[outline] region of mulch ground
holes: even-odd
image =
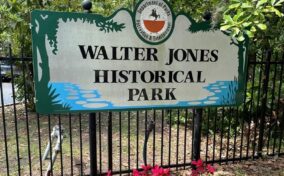
[[[217,168],[218,172],[217,171],[216,175],[234,175],[255,176],[284,176],[284,157],[274,157],[270,158],[260,159],[252,161],[247,161],[235,164],[224,165]]]
[[[284,176],[284,156],[280,156],[282,157],[269,157],[261,159],[245,161],[240,162],[236,163],[229,163],[227,166],[226,164],[222,165],[215,164],[214,166],[216,169],[216,173],[215,171],[214,176]],[[191,171],[184,171],[177,174],[175,175],[188,176],[186,175],[191,175]]]

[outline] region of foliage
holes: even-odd
[[[184,125],[188,124],[188,127],[191,119],[193,119],[189,117],[192,117],[193,113],[190,111],[173,110],[171,110],[168,114],[167,112],[166,118],[166,122],[169,124],[173,125],[177,125],[179,122],[179,125]]]
[[[223,14],[223,20],[221,30],[225,31],[230,30],[232,37],[236,37],[238,41],[244,41],[246,34],[250,38],[254,38],[257,32],[263,31],[267,30],[267,20],[277,17],[284,17],[283,13],[280,12],[278,8],[282,6],[284,0],[278,0],[280,1],[274,0],[230,0],[230,5],[229,3],[228,8]]]
[[[27,104],[27,108],[31,110],[33,110],[35,105],[33,99],[34,101],[34,87],[32,77],[32,64],[27,62],[23,62],[17,64],[20,69],[21,67],[22,73],[20,76],[15,77],[15,81],[17,88],[17,94],[16,99],[19,101],[25,100]]]
[[[247,35],[250,39],[250,52],[255,52],[261,48],[273,48],[278,51],[284,51],[284,20],[283,16],[284,8],[284,4],[283,0],[224,0],[218,1],[214,0],[198,1],[176,0],[175,1],[171,0],[170,2],[173,7],[175,12],[179,12],[181,11],[189,14],[195,21],[200,22],[212,19],[211,20],[211,25],[215,28],[220,28],[225,31],[230,32],[232,36],[237,37],[240,41],[244,40]]]
[[[230,136],[231,138],[236,133],[240,132],[241,128],[240,128],[242,120],[243,119],[237,118],[243,116],[237,116],[238,112],[237,112],[236,108],[227,108],[221,107],[223,108],[209,108],[205,111],[204,112],[202,124],[202,134],[205,135],[213,135],[218,133],[219,134],[226,134]]]
[[[252,38],[256,38],[258,33],[264,30],[268,30],[272,28],[278,32],[283,31],[280,27],[283,26],[283,20],[279,23],[273,20],[283,17],[283,13],[281,13],[280,9],[283,4],[284,0],[236,0],[224,1],[212,0],[202,1],[172,0],[168,2],[172,5],[175,12],[184,12],[189,14],[197,21],[203,21],[203,17],[207,19],[212,16],[212,23],[217,24],[221,23],[221,29],[231,31],[232,36],[236,36],[240,41],[244,40],[244,36],[247,35]],[[0,17],[1,21],[0,32],[0,42],[7,42],[12,43],[14,53],[19,55],[22,46],[27,56],[31,54],[31,41],[29,25],[30,19],[30,12],[34,9],[41,9],[57,11],[79,12],[82,11],[81,4],[81,0],[76,0],[72,1],[68,0],[58,1],[29,0],[25,1],[8,0],[0,2]],[[133,9],[133,7],[136,2],[135,0],[109,0],[101,1],[95,0],[93,3],[93,7],[92,12],[102,14],[109,15],[116,10],[122,7]],[[284,37],[282,33],[277,40],[271,43],[279,46],[282,42]],[[267,26],[269,21],[273,21],[273,25],[269,24],[269,29]]]
[[[82,0],[73,0],[75,1],[67,0],[57,1],[29,0],[25,1],[9,0],[6,1],[0,0],[0,19],[1,23],[0,28],[0,44],[3,45],[1,53],[1,56],[7,55],[8,51],[8,45],[11,44],[13,53],[12,52],[13,56],[22,56],[20,55],[28,56],[32,55],[30,23],[31,16],[30,12],[35,9],[41,9],[54,11],[83,12],[81,5]],[[33,78],[33,74],[32,63],[26,64],[23,67],[21,62],[16,63],[17,67],[21,69],[25,67],[26,74],[19,77],[15,79],[15,83],[18,91],[17,92],[16,97],[20,102],[26,97],[29,108],[34,109],[34,97]],[[102,2],[97,0],[93,4],[93,12],[108,15],[118,8],[122,7],[126,7],[130,8],[132,4],[130,3],[133,1],[117,1],[107,0]],[[102,30],[108,31],[120,29],[122,27],[114,24],[114,28],[105,28],[109,24],[101,23]],[[27,94],[25,95],[24,93],[26,88]],[[112,21],[107,21],[107,23],[112,23]]]
[[[156,165],[153,167],[152,167],[149,165],[146,166],[142,165],[143,171],[139,172],[139,171],[134,169],[132,175],[135,176],[169,176],[170,174],[170,169],[165,169],[157,165]]]
[[[10,0],[5,1],[0,1],[0,18],[1,22],[0,31],[0,43],[11,43],[13,48],[13,53],[16,55],[20,55],[22,46],[26,55],[31,56],[31,43],[30,20],[30,11],[37,9],[41,9],[53,11],[78,12],[83,12],[81,5],[82,0],[70,0],[54,1],[30,0],[24,1]],[[93,12],[105,15],[109,15],[116,10],[121,7],[130,8],[131,10],[132,1],[128,0],[120,1],[116,1],[110,0],[100,1],[96,0],[93,4]]]
[[[215,0],[197,1],[179,0],[170,0],[170,4],[172,5],[173,9],[176,13],[181,12],[188,13],[195,21],[199,22],[204,21],[204,18],[208,18],[211,16],[210,13],[211,12],[215,10],[215,7],[219,6],[220,0]]]
[[[133,169],[132,174],[134,176],[170,176],[170,169],[165,169],[157,165],[156,165],[153,167],[149,165],[143,165],[141,166],[143,170],[139,172],[137,169]],[[111,176],[112,174],[112,172],[110,171],[108,171],[107,176]]]

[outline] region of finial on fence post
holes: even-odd
[[[203,19],[207,21],[211,20],[212,18],[212,13],[210,11],[206,11],[203,16]]]
[[[83,9],[84,9],[85,12],[90,13],[91,11],[92,6],[92,2],[89,0],[83,0],[81,4]]]

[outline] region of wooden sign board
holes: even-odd
[[[106,110],[120,110],[166,108],[221,106],[235,105],[243,101],[243,94],[245,78],[246,64],[245,58],[247,49],[243,43],[239,43],[227,34],[211,27],[209,22],[197,23],[185,14],[175,15],[167,2],[162,0],[143,0],[138,3],[134,12],[124,9],[119,10],[109,17],[104,17],[97,14],[73,13],[41,11],[32,11],[33,61],[34,65],[36,96],[36,108],[39,113],[90,112]]]

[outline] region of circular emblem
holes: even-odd
[[[163,0],[143,0],[137,5],[136,9],[135,20],[135,24],[137,32],[140,38],[146,42],[152,44],[158,44],[165,41],[170,35],[172,31],[173,27],[173,14],[168,4]]]

